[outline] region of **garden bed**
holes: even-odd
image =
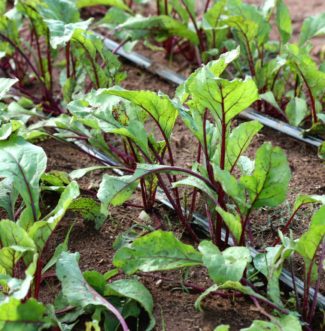
[[[155,330],[215,330],[240,330],[275,329],[320,330],[324,327],[325,287],[323,264],[325,257],[325,170],[323,161],[325,145],[318,139],[306,144],[263,126],[256,120],[247,122],[237,115],[246,115],[249,106],[268,113],[277,109],[281,117],[291,120],[269,97],[277,94],[277,83],[284,88],[275,102],[295,113],[293,117],[296,132],[311,127],[318,135],[324,128],[321,106],[325,103],[321,79],[325,72],[310,56],[321,59],[324,52],[314,37],[314,54],[301,54],[296,46],[287,43],[291,36],[288,12],[282,0],[258,16],[267,31],[274,10],[279,37],[278,50],[267,40],[266,57],[276,55],[280,68],[255,75],[250,46],[264,71],[264,46],[256,36],[256,45],[250,44],[243,30],[237,31],[237,19],[229,9],[234,4],[218,3],[212,9],[225,13],[221,20],[227,25],[212,28],[226,33],[221,49],[205,58],[216,60],[202,66],[187,79],[174,97],[177,87],[151,73],[115,56],[105,46],[105,41],[88,17],[101,18],[106,9],[86,0],[69,1],[49,0],[27,3],[17,0],[14,10],[0,18],[0,74],[0,109],[0,328],[37,331],[41,329],[130,331]],[[146,51],[141,41],[136,50],[153,58],[155,67],[168,66],[188,77],[203,58],[205,49],[213,39],[216,51],[216,38],[206,26],[199,31],[184,0],[170,12],[174,18],[191,18],[195,31],[186,23],[178,36],[169,36],[172,50],[185,42],[185,55],[201,50],[188,65],[177,56],[167,62],[162,52]],[[293,39],[296,40],[302,19],[299,4],[288,1],[293,11]],[[132,2],[114,0],[115,12],[127,16]],[[172,21],[165,17],[157,19],[162,30]],[[313,2],[310,10],[324,10],[325,4]],[[246,15],[256,14],[258,9],[243,5]],[[12,0],[0,7],[0,12],[13,7]],[[154,12],[151,5],[141,7],[146,15]],[[240,24],[255,26],[245,15]],[[168,13],[168,0],[157,9]],[[237,33],[242,33],[247,42],[244,48]],[[317,30],[310,33],[310,39],[323,32]],[[316,82],[304,65],[320,79]],[[110,6],[110,0],[98,0]],[[282,13],[286,20],[278,22]]]
[[[204,312],[200,313],[195,310],[194,303],[200,292],[191,289],[182,289],[182,272],[147,274],[140,279],[148,287],[153,295],[155,304],[155,315],[157,319],[156,330],[190,330],[212,330],[218,324],[231,324],[231,330],[238,330],[243,327],[248,327],[253,319],[263,319],[249,299],[242,297],[235,297],[223,298],[219,296],[213,296],[204,303]],[[126,206],[111,208],[111,215],[99,231],[95,230],[93,224],[74,217],[67,217],[57,230],[51,242],[52,252],[58,244],[64,240],[65,235],[71,224],[75,224],[72,231],[69,246],[71,251],[81,252],[80,267],[84,270],[96,270],[104,273],[112,267],[112,259],[116,251],[112,246],[117,236],[129,229],[136,223],[145,226],[149,225],[139,218],[140,209]],[[266,141],[270,141],[274,146],[278,146],[284,149],[287,155],[292,173],[292,178],[288,194],[288,200],[292,205],[298,192],[308,194],[325,194],[325,188],[323,180],[325,168],[322,162],[317,156],[314,147],[296,141],[272,130],[264,128],[253,142],[247,154],[253,156],[260,145]],[[97,165],[98,161],[80,151],[74,146],[53,140],[49,140],[41,144],[49,157],[49,170],[54,169],[69,172],[75,169]],[[278,229],[290,213],[289,205],[284,205],[277,209],[267,209],[259,214],[259,218],[254,220],[253,227],[256,247],[264,247],[275,239]],[[128,74],[129,79],[122,84],[128,89],[148,89],[156,91],[161,91],[171,96],[174,92],[174,87],[145,71],[125,63],[124,67]],[[182,123],[178,121],[172,139],[176,153],[176,164],[190,166],[195,157],[194,140]],[[191,240],[185,235],[175,219],[175,215],[163,206],[159,207],[164,230],[174,230],[180,239],[187,241]],[[205,288],[211,285],[206,274],[198,269],[191,271],[191,279],[190,283],[201,288]],[[303,213],[311,214],[312,210],[307,207],[291,228],[295,235],[299,237],[309,226]],[[103,172],[99,170],[96,174],[82,179],[81,188],[97,190]],[[51,301],[53,294],[58,292],[58,282],[46,281],[42,299],[46,301]],[[135,203],[141,200],[139,192],[131,202]],[[302,276],[302,272],[298,263],[296,271]],[[315,326],[320,323],[319,316],[315,321]],[[324,278],[321,289],[325,289]]]

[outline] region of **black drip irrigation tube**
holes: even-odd
[[[104,165],[115,166],[118,164],[112,160],[104,154],[98,151],[94,148],[82,142],[74,141],[75,145],[80,149],[89,155],[90,155],[101,161]],[[293,281],[291,274],[287,269],[283,269],[280,278],[280,280],[284,285],[292,290],[296,289],[299,295],[303,296],[304,292],[304,284],[302,280],[296,277]],[[208,220],[201,215],[194,213],[193,216],[193,224],[197,226],[205,236],[209,236],[209,224]],[[172,206],[163,193],[157,190],[156,200],[164,205],[169,208],[173,210]],[[321,309],[325,308],[325,296],[318,292],[317,299],[317,306]],[[315,292],[314,288],[310,288],[309,293],[309,298],[314,301],[314,296]],[[249,247],[252,256],[255,257],[258,253],[258,251],[251,247]],[[114,172],[119,175],[123,175],[122,171],[118,169],[113,169]],[[228,242],[230,246],[234,246],[233,238],[229,238]],[[222,233],[222,240],[225,241],[226,234],[223,228]]]
[[[138,53],[134,52],[127,52],[116,42],[108,38],[104,38],[104,43],[107,48],[123,58],[129,61],[137,66],[146,70],[173,84],[180,85],[186,80],[185,77],[167,68],[160,68],[154,65],[154,62]],[[322,140],[312,136],[306,136],[304,132],[301,128],[295,127],[284,122],[260,113],[251,108],[249,108],[240,113],[239,117],[249,120],[256,120],[265,126],[271,128],[295,139],[316,147],[318,147],[322,144]]]

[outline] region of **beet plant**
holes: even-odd
[[[84,214],[87,209],[89,214],[100,214],[89,198],[79,197],[79,188],[77,183],[64,178],[64,173],[54,172],[45,173],[47,158],[42,148],[27,142],[14,131],[8,138],[0,140],[0,168],[2,180],[0,182],[0,209],[3,219],[0,220],[0,325],[2,329],[36,330],[56,327],[62,330],[73,327],[82,316],[93,314],[88,327],[102,325],[113,330],[121,326],[123,330],[130,330],[125,320],[132,317],[139,320],[141,312],[146,311],[149,321],[146,326],[146,330],[151,330],[155,323],[152,312],[153,304],[150,292],[136,279],[121,279],[114,281],[110,280],[118,274],[114,269],[102,275],[95,271],[81,272],[78,265],[78,256],[67,252],[70,230],[66,236],[65,241],[57,246],[53,255],[49,260],[44,259],[48,252],[48,243],[53,233],[68,210]],[[39,301],[42,282],[48,277],[52,277],[48,271],[56,264],[56,277],[61,281],[62,291],[53,305],[46,305]],[[42,202],[45,192],[59,194],[57,205],[46,214]]]
[[[309,229],[299,238],[294,240],[284,236],[280,233],[282,241],[278,245],[266,248],[264,253],[260,253],[253,258],[248,248],[239,246],[229,247],[221,252],[211,241],[201,241],[197,249],[189,245],[184,244],[177,239],[173,233],[160,230],[136,239],[118,250],[113,261],[115,266],[121,269],[127,274],[133,274],[139,272],[152,272],[165,270],[184,269],[192,267],[203,266],[206,270],[213,284],[208,289],[202,289],[202,294],[196,299],[195,307],[200,310],[203,299],[210,294],[223,295],[225,291],[236,291],[248,296],[256,306],[259,312],[270,321],[254,321],[252,328],[242,330],[258,330],[271,328],[275,330],[281,330],[294,326],[295,330],[302,330],[302,325],[310,330],[316,313],[317,297],[319,292],[321,279],[324,271],[323,266],[325,255],[324,243],[325,231],[325,206],[321,206],[312,217]],[[283,296],[280,287],[279,280],[285,261],[290,260],[294,256],[300,256],[304,262],[304,293],[302,297],[295,293],[296,297],[295,305],[290,304],[290,299]],[[255,273],[258,272],[266,278],[266,285],[262,287],[259,284],[261,278]],[[274,316],[268,313],[262,306],[268,306],[274,310]],[[309,292],[312,284],[316,285],[312,299]],[[313,201],[313,197],[304,197],[305,203]],[[295,310],[300,313],[301,322],[297,317]],[[291,306],[291,311],[286,308]]]
[[[214,244],[222,245],[222,226],[227,228],[227,239],[231,235],[236,243],[244,245],[250,232],[250,218],[253,210],[268,206],[273,207],[277,206],[285,200],[289,180],[291,175],[287,160],[282,150],[267,143],[258,148],[255,162],[242,155],[248,147],[252,139],[263,126],[255,121],[240,124],[236,129],[231,125],[233,118],[259,98],[254,81],[250,78],[229,81],[218,77],[239,54],[237,49],[222,56],[216,61],[210,63],[192,74],[189,78],[178,90],[170,108],[164,107],[164,116],[170,118],[177,108],[185,124],[197,140],[197,156],[191,170],[177,165],[173,161],[173,151],[169,140],[164,141],[169,158],[168,163],[162,158],[148,161],[144,156],[142,163],[138,163],[133,175],[117,176],[105,175],[99,189],[98,196],[105,210],[109,204],[122,204],[128,199],[139,182],[144,178],[157,177],[156,182],[176,211],[185,220],[179,219],[193,235],[189,222],[195,210],[199,191],[206,199],[205,207],[210,224],[210,234]],[[152,108],[156,105],[143,98],[146,92],[124,91],[109,89],[107,93],[126,98],[144,109],[148,103]],[[182,202],[178,187],[193,187],[190,193]]]
[[[167,55],[180,54],[188,61],[197,65],[208,62],[226,51],[230,51],[240,46],[241,54],[228,70],[224,73],[224,77],[243,77],[248,74],[255,80],[262,99],[253,105],[255,109],[286,121],[293,125],[311,129],[309,133],[324,134],[324,115],[322,111],[324,104],[324,66],[316,63],[311,55],[312,46],[311,39],[324,33],[324,14],[307,18],[303,23],[298,42],[292,44],[292,24],[289,11],[284,1],[266,1],[263,6],[259,7],[239,1],[224,0],[216,2],[207,1],[206,6],[200,10],[193,1],[157,1],[158,15],[146,17],[129,13],[121,13],[120,9],[112,8],[98,24],[111,29],[115,26],[116,35],[122,39],[122,43],[140,41],[152,42],[164,46]],[[270,38],[273,19],[278,33],[278,39]]]
[[[88,30],[91,20],[81,21],[78,7],[75,1],[35,1],[21,0],[16,2],[15,6],[3,14],[0,19],[0,32],[1,68],[6,76],[19,78],[19,83],[16,87],[22,95],[28,96],[36,104],[40,104],[44,112],[56,115],[63,113],[64,109],[61,99],[62,95],[66,102],[70,101],[73,95],[89,90],[93,87],[97,88],[110,86],[120,82],[124,76],[120,71],[120,65],[117,59],[105,48],[101,37]],[[38,93],[33,92],[37,89]]]

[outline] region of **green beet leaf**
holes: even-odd
[[[15,204],[17,200],[18,194],[13,185],[13,179],[11,178],[6,178],[1,181],[0,182],[0,209],[4,209],[7,213],[7,217],[12,220],[14,219],[15,205]]]
[[[249,250],[245,247],[232,247],[228,248],[222,252],[210,241],[205,240],[200,243],[198,248],[202,255],[203,264],[207,267],[210,277],[217,285],[221,285],[228,281],[240,281],[247,266],[250,261],[250,254]]]
[[[169,16],[162,15],[158,16],[145,17],[139,16],[131,17],[121,24],[116,27],[117,31],[126,31],[129,39],[134,40],[142,40],[150,36],[152,36],[160,39],[160,40],[168,38],[170,36],[177,36],[186,39],[196,46],[198,43],[198,38],[195,32],[193,31],[184,24]]]
[[[320,146],[318,150],[318,154],[321,159],[325,160],[325,142],[323,142]]]
[[[191,77],[187,86],[188,91],[192,99],[189,104],[194,108],[203,109],[209,109],[214,115],[218,119],[228,125],[233,118],[244,110],[259,98],[255,82],[250,78],[246,78],[245,80],[235,79],[230,81],[216,77],[207,65],[201,69],[194,77]]]
[[[105,216],[101,211],[101,206],[98,202],[91,198],[85,197],[81,197],[76,199],[70,204],[69,209],[69,210],[80,214],[85,221],[91,221],[95,223],[96,230],[97,229],[99,229],[103,224],[106,218],[106,214]]]
[[[154,304],[153,299],[151,294],[145,286],[136,279],[121,279],[106,285],[105,296],[117,296],[131,299],[139,303],[143,308],[149,316],[150,322],[146,329],[147,331],[152,330],[155,325],[155,319],[153,313],[153,308]]]
[[[319,246],[325,235],[325,206],[323,206],[313,215],[308,231],[303,234],[299,239],[295,248],[298,254],[302,256],[308,268],[314,257],[317,251]]]
[[[42,251],[48,239],[69,208],[71,204],[79,195],[79,188],[77,183],[73,181],[65,188],[61,196],[57,205],[50,214],[43,219],[33,224],[28,231],[29,235],[34,241],[37,247],[38,251]]]
[[[0,78],[0,100],[4,98],[5,97],[7,93],[10,89],[18,80],[19,79],[2,78]]]
[[[115,255],[113,261],[114,266],[121,269],[128,274],[132,274],[138,271],[151,272],[149,271],[169,270],[199,265],[202,264],[201,254],[195,250],[192,246],[184,244],[177,239],[172,232],[166,232],[158,230],[136,240],[128,247],[122,247]]]
[[[91,22],[91,19],[86,21],[80,21],[80,17],[78,9],[76,5],[75,1],[67,0],[43,0],[43,2],[37,7],[39,12],[48,28],[50,32],[50,38],[51,46],[55,49],[59,46],[65,46],[67,42],[71,39],[75,30],[86,30],[89,26]]]
[[[62,292],[69,305],[79,308],[85,309],[90,306],[101,307],[109,311],[119,320],[124,331],[129,330],[123,318],[118,310],[101,295],[92,288],[86,281],[82,274],[78,265],[79,254],[75,253],[63,252],[58,260],[56,267],[57,278],[61,281],[62,287]]]
[[[243,123],[236,127],[231,133],[228,138],[227,143],[226,152],[227,150],[226,161],[226,169],[232,171],[235,167],[240,157],[246,150],[257,133],[262,129],[263,125],[256,121],[252,121]]]
[[[266,321],[258,320],[253,321],[252,325],[250,327],[241,329],[241,331],[301,331],[302,327],[300,322],[298,318],[292,314],[288,314],[290,315],[284,315],[280,317],[272,317],[270,322]]]
[[[253,174],[250,176],[243,176],[240,181],[244,185],[248,192],[250,197],[250,202],[253,208],[260,208],[265,206],[274,207],[280,204],[285,200],[287,193],[289,181],[291,177],[291,172],[285,153],[278,147],[272,147],[270,143],[264,143],[257,151],[256,155],[255,168]]]
[[[101,203],[101,213],[107,216],[107,209],[109,205],[117,206],[122,204],[129,199],[135,190],[137,186],[137,179],[134,175],[132,176],[123,176],[119,177],[105,174],[100,185],[97,195],[98,198]]]
[[[34,299],[28,299],[25,303],[21,303],[20,300],[14,298],[10,298],[9,301],[6,301],[0,304],[0,321],[13,322],[17,322],[19,321],[27,323],[30,322],[41,322],[45,313],[45,306]]]
[[[307,100],[297,97],[292,98],[286,107],[285,112],[288,118],[290,124],[294,126],[299,126],[304,119],[306,118],[309,113],[309,110],[306,101]]]
[[[11,178],[13,182],[14,189],[20,194],[27,208],[31,209],[34,221],[37,221],[39,216],[39,200],[40,192],[39,181],[46,168],[47,158],[42,148],[31,144],[19,137],[12,137],[6,141],[0,141],[0,172],[2,177]]]
[[[272,300],[274,302],[279,305],[283,305],[280,298],[280,289],[279,278],[282,272],[283,265],[286,260],[292,253],[292,249],[281,246],[274,247],[270,247],[266,248],[266,253],[258,253],[254,259],[254,264],[256,269],[260,272],[266,277],[268,281],[267,290],[268,295]]]
[[[123,0],[77,0],[76,3],[78,8],[82,8],[86,7],[95,6],[99,5],[110,6],[118,8],[122,10],[128,11],[130,10],[128,6],[125,4]]]
[[[312,16],[305,19],[302,26],[299,39],[299,45],[301,46],[307,42],[311,38],[325,34],[325,13],[322,13],[315,16]]]
[[[299,208],[300,210],[300,207],[306,204],[315,203],[321,204],[325,205],[325,195],[299,195],[296,199],[292,210],[292,214],[296,213]]]
[[[229,212],[225,211],[221,208],[220,207],[216,207],[216,211],[220,214],[228,228],[234,237],[237,243],[239,244],[242,233],[242,225],[240,216],[237,214],[233,214]]]
[[[281,38],[282,43],[287,43],[291,37],[292,33],[292,26],[290,14],[287,6],[286,5],[284,0],[277,0],[276,9],[276,22]]]
[[[149,91],[130,91],[113,88],[108,90],[108,93],[121,97],[128,100],[132,103],[142,108],[145,112],[149,114],[160,127],[164,134],[169,138],[174,127],[178,114],[177,110],[167,95],[161,94],[157,94],[153,92]]]

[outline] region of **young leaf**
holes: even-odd
[[[292,248],[285,248],[282,246],[278,246],[274,247],[270,247],[266,248],[266,253],[258,253],[254,259],[254,264],[255,268],[265,276],[268,280],[267,289],[268,296],[272,299],[272,301],[279,305],[282,305],[280,297],[280,289],[279,278],[282,272],[283,265],[286,260],[292,253]]]
[[[325,205],[325,195],[299,195],[296,199],[293,207],[292,214],[293,214],[302,206],[306,204],[313,203],[319,203],[323,205]]]
[[[17,191],[14,188],[13,183],[13,179],[11,178],[4,178],[0,183],[0,208],[3,208],[6,212],[9,219],[13,220],[14,218],[14,214],[15,210],[14,209],[15,205],[18,195]]]
[[[290,14],[288,8],[285,3],[284,0],[277,0],[276,11],[276,22],[281,38],[282,43],[287,43],[291,37],[292,33],[292,27]]]
[[[237,214],[235,215],[231,213],[225,211],[221,208],[220,207],[216,207],[216,211],[220,214],[224,221],[227,226],[237,242],[237,244],[240,240],[242,232],[242,226],[240,216]]]
[[[121,9],[121,10],[130,11],[130,8],[125,4],[123,0],[77,0],[76,3],[78,8],[82,8],[87,7],[101,5],[115,7]]]
[[[126,31],[129,39],[134,40],[142,40],[150,36],[152,36],[160,39],[160,40],[168,38],[170,36],[177,36],[185,39],[191,42],[192,44],[197,45],[199,41],[196,33],[183,24],[171,17],[163,15],[159,16],[143,17],[141,16],[131,17],[121,24],[116,27],[116,31]]]
[[[79,188],[77,183],[73,181],[66,187],[61,196],[57,205],[53,211],[42,220],[34,223],[30,228],[28,232],[30,236],[34,241],[37,247],[39,252],[42,251],[47,241],[51,234],[55,229],[58,224],[61,220],[73,201],[79,196]]]
[[[311,16],[306,18],[303,23],[300,34],[299,40],[299,44],[300,46],[304,45],[307,41],[314,37],[319,36],[325,34],[325,13],[322,13],[315,16]]]
[[[74,31],[79,30],[86,30],[89,26],[91,22],[91,19],[84,21],[80,21],[80,17],[79,12],[76,6],[75,1],[67,0],[43,0],[39,6],[37,7],[38,11],[42,17],[50,32],[50,38],[51,46],[55,49],[59,46],[65,46],[68,41],[72,38]]]
[[[6,95],[6,94],[15,83],[18,82],[18,79],[2,78],[0,78],[0,100],[4,98]]]
[[[245,80],[235,79],[230,81],[216,77],[208,67],[203,67],[195,76],[191,77],[187,88],[192,99],[190,104],[201,109],[208,109],[223,123],[227,124],[237,115],[259,98],[255,82],[250,78],[246,78]]]
[[[245,176],[241,177],[240,181],[245,187],[248,190],[251,204],[253,208],[260,208],[265,206],[274,207],[280,204],[285,200],[288,188],[288,184],[291,177],[291,172],[285,153],[278,147],[274,147],[274,149],[270,143],[264,143],[256,152],[255,170],[251,176]]]
[[[323,206],[313,215],[308,231],[303,234],[299,239],[295,248],[298,254],[302,256],[308,268],[314,257],[321,242],[325,235],[325,206]]]
[[[229,171],[233,170],[237,163],[241,155],[245,152],[247,148],[250,144],[255,135],[262,129],[263,125],[256,121],[246,122],[241,124],[234,129],[229,136],[227,141],[227,145],[226,152],[227,150],[226,161],[226,167]]]
[[[304,99],[297,97],[292,98],[286,107],[285,112],[288,118],[290,124],[295,126],[299,126],[309,113],[308,107],[305,99]]]
[[[325,142],[324,142],[319,146],[318,153],[319,157],[324,160],[325,160]]]
[[[104,307],[114,315],[118,319],[121,324],[123,331],[128,331],[129,329],[119,311],[102,296],[95,291],[85,280],[79,268],[78,264],[79,254],[75,253],[63,252],[57,263],[56,268],[57,277],[61,281],[62,287],[62,292],[69,305],[82,308],[84,309],[90,306]]]
[[[8,141],[0,141],[0,170],[1,176],[13,179],[14,189],[21,195],[27,208],[31,208],[34,220],[37,221],[39,214],[39,198],[40,192],[39,181],[46,168],[47,158],[45,153],[42,148],[31,144],[19,137],[12,136]]]
[[[237,282],[241,279],[249,261],[250,261],[250,254],[249,250],[245,247],[232,247],[228,248],[222,252],[210,241],[205,240],[200,243],[198,248],[202,255],[203,264],[207,267],[210,277],[217,285],[221,285],[226,282],[229,281]]]
[[[13,322],[24,322],[24,325],[28,327],[28,323],[32,323],[41,322],[45,313],[45,306],[41,303],[37,302],[34,298],[30,299],[23,303],[22,304],[20,300],[13,298],[8,299],[10,300],[0,303],[0,321]],[[14,328],[10,328],[10,330],[14,330]]]
[[[134,104],[140,107],[148,113],[161,128],[165,134],[167,138],[169,138],[174,127],[175,122],[177,118],[178,114],[177,110],[167,95],[161,94],[157,94],[153,92],[149,91],[131,91],[123,90],[115,88],[112,88],[107,91],[107,93],[121,97],[128,100]]]
[[[113,261],[114,266],[122,269],[125,273],[132,274],[138,271],[138,270],[146,272],[162,270],[170,270],[192,266],[196,266],[202,264],[201,254],[195,250],[192,246],[184,244],[177,239],[172,232],[166,232],[159,230],[142,237],[138,238],[128,247],[122,247],[115,255]]]
[[[153,299],[150,293],[144,285],[135,279],[121,279],[108,284],[107,285],[105,291],[105,296],[110,296],[110,295],[123,297],[131,299],[139,303],[144,309],[149,316],[150,322],[146,330],[147,331],[151,330],[155,325],[155,319],[153,313]]]

